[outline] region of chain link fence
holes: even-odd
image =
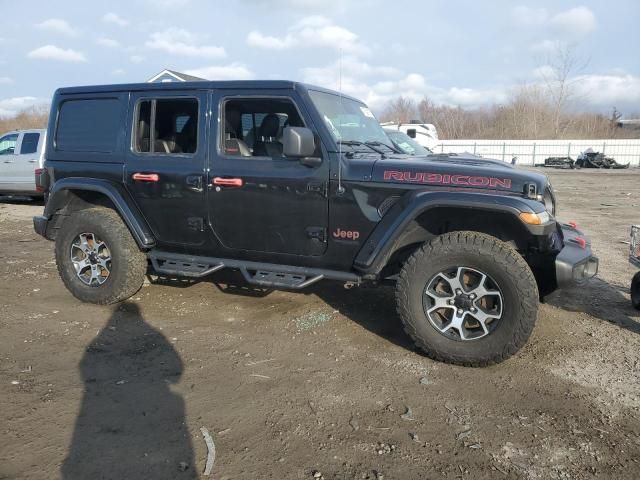
[[[633,167],[638,167],[640,163],[640,140],[543,140],[539,141],[523,140],[444,140],[434,148],[434,153],[470,153],[484,157],[498,159],[511,163],[513,157],[517,157],[517,164],[522,165],[532,165],[543,164],[545,159],[549,157],[569,157],[576,160],[579,154],[589,148],[597,152],[603,153],[609,157],[613,157],[618,163],[625,164],[629,163]]]

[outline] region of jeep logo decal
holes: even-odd
[[[336,231],[332,232],[332,236],[337,239],[357,240],[361,234],[357,231],[355,231],[343,230],[337,227]]]
[[[398,171],[388,170],[384,172],[384,181],[390,180],[403,182],[420,183],[447,185],[460,185],[478,187],[502,188],[507,189],[511,189],[511,179],[478,176],[460,175],[441,174],[437,173]]]

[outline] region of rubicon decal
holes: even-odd
[[[360,236],[360,232],[358,231],[343,230],[337,227],[336,231],[332,232],[332,236],[337,239],[357,240]]]
[[[395,181],[413,183],[420,183],[444,185],[461,185],[465,186],[511,189],[511,179],[479,176],[457,175],[433,173],[386,170],[384,176],[384,181]]]

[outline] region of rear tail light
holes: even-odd
[[[35,177],[36,191],[40,193],[46,192],[47,188],[47,173],[46,169],[42,168],[36,168],[34,172]]]

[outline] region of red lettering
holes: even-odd
[[[405,181],[414,182],[421,182],[423,179],[423,174],[418,172],[413,172],[415,173],[409,172],[404,172],[403,178]]]
[[[506,179],[490,178],[490,186],[493,187],[499,187],[507,189],[511,189],[511,179]]]
[[[403,179],[403,173],[398,171],[384,171],[384,180],[393,180],[402,181]]]
[[[424,174],[423,175],[423,181],[426,183],[442,183],[442,175],[440,174],[426,173]]]
[[[469,176],[459,175],[455,175],[451,176],[451,183],[455,185],[468,185],[469,183]]]
[[[469,180],[469,185],[476,186],[488,186],[490,182],[489,178],[485,177],[470,177]]]

